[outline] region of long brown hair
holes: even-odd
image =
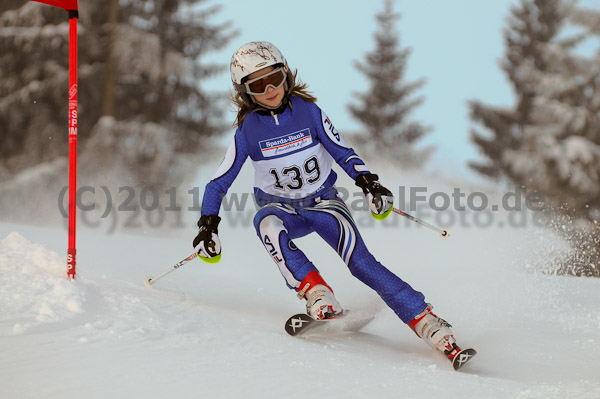
[[[318,100],[308,90],[308,85],[297,79],[297,69],[292,72],[292,83],[288,82],[290,87],[287,92],[288,98],[292,95],[295,95],[308,102],[314,103]],[[234,105],[237,107],[238,111],[236,119],[233,125],[235,127],[239,127],[242,123],[247,114],[255,109],[255,105],[250,106],[244,102],[239,93],[231,94],[230,98]]]

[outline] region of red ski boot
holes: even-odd
[[[473,348],[462,349],[458,346],[451,330],[451,325],[443,319],[432,313],[432,307],[428,304],[427,308],[417,316],[408,324],[418,336],[427,342],[431,346],[446,356],[452,363],[455,370],[457,370],[470,360],[477,352]]]
[[[307,314],[316,319],[326,319],[340,315],[343,311],[342,307],[336,299],[331,289],[317,271],[311,271],[302,281],[298,290],[298,297],[307,299],[306,308]]]

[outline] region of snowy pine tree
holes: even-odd
[[[563,28],[574,9],[565,2],[558,0],[521,0],[519,5],[512,8],[505,35],[507,52],[502,66],[516,93],[517,103],[514,108],[491,106],[474,101],[470,104],[472,120],[486,127],[491,136],[474,129],[471,137],[488,159],[486,163],[471,164],[479,172],[492,177],[507,177],[515,184],[544,195],[546,206],[573,221],[571,229],[561,229],[576,250],[559,267],[559,271],[580,275],[600,275],[600,254],[597,248],[599,238],[597,222],[600,217],[600,95],[598,58],[590,59],[579,55],[575,48],[585,36],[565,37]]]
[[[365,93],[355,93],[360,103],[347,106],[352,116],[360,122],[362,128],[358,136],[354,138],[359,144],[377,154],[406,167],[420,167],[426,162],[432,150],[431,148],[418,149],[414,146],[429,132],[430,128],[409,119],[410,114],[424,101],[423,97],[412,98],[414,93],[424,85],[424,80],[407,83],[403,81],[411,48],[400,49],[400,37],[394,26],[401,15],[394,13],[392,0],[385,0],[383,11],[376,15],[378,30],[374,35],[375,47],[371,52],[367,53],[364,61],[355,63],[356,68],[368,79],[370,86]]]
[[[516,97],[517,103],[514,108],[487,105],[475,100],[469,103],[471,120],[487,128],[484,133],[474,127],[471,132],[472,140],[487,158],[484,162],[471,162],[470,166],[478,172],[491,177],[507,176],[512,177],[510,170],[501,160],[505,149],[517,149],[522,141],[522,127],[528,125],[531,117],[532,104],[536,96],[536,88],[529,80],[530,75],[523,72],[533,66],[538,71],[546,71],[549,67],[543,53],[546,45],[557,40],[557,34],[564,19],[557,7],[559,0],[524,0],[517,6],[511,7],[511,14],[507,21],[507,27],[504,32],[505,48],[505,57],[501,62],[501,67],[508,78]]]
[[[27,166],[55,158],[59,155],[64,154],[67,148],[67,135],[68,45],[68,23],[65,12],[38,3],[18,1],[10,1],[0,3],[0,46],[2,53],[0,60],[0,124],[1,128],[0,168],[5,171],[0,178]]]
[[[208,94],[202,88],[201,81],[223,70],[224,65],[209,65],[199,62],[207,52],[223,47],[233,35],[228,24],[214,25],[208,21],[220,9],[216,6],[199,8],[195,0],[112,0],[108,2],[81,2],[78,37],[79,135],[82,159],[98,167],[98,151],[117,157],[128,157],[128,168],[138,174],[136,181],[156,183],[156,170],[167,166],[174,160],[174,154],[195,152],[202,148],[204,137],[223,132],[226,128],[220,100],[226,101],[225,92],[221,95]],[[0,40],[4,56],[0,57],[0,124],[3,128],[1,165],[13,174],[26,167],[67,154],[68,23],[65,11],[33,2],[11,1],[0,4]],[[152,166],[160,152],[171,153],[171,158]],[[107,126],[115,126],[138,126],[132,130],[114,129],[106,131]],[[100,123],[102,115],[113,119]],[[113,161],[104,159],[106,167]],[[95,147],[90,149],[90,139]],[[83,173],[87,163],[83,162]]]
[[[201,141],[193,138],[221,132],[225,128],[219,118],[223,115],[222,108],[216,104],[213,97],[203,91],[199,82],[225,69],[223,65],[206,65],[199,62],[200,58],[209,52],[224,47],[233,34],[224,31],[228,25],[211,25],[208,20],[220,10],[219,5],[199,10],[197,0],[130,0],[121,2],[117,25],[112,27],[114,40],[108,45],[115,70],[117,88],[114,100],[118,106],[114,107],[116,120],[129,119],[130,115],[138,115],[144,120],[166,125],[179,139],[176,148],[180,151],[188,151]]]

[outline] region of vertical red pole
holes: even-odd
[[[69,209],[68,232],[67,273],[68,279],[75,279],[76,273],[76,215],[77,165],[77,26],[78,10],[68,10],[69,22],[69,33],[70,37],[69,42]]]

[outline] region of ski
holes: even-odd
[[[300,313],[292,316],[286,321],[285,326],[285,330],[289,335],[293,336],[297,336],[313,327],[315,327],[319,322],[308,315]]]
[[[478,354],[476,350],[472,348],[466,348],[468,349],[463,349],[458,352],[453,358],[448,357],[451,360],[454,370],[458,370],[471,360],[474,355]]]
[[[311,316],[303,313],[296,314],[288,318],[284,326],[286,332],[292,336],[308,336],[312,334],[332,334],[348,332],[358,332],[373,320],[374,315],[359,315],[345,310],[343,314],[322,320],[313,319]],[[474,348],[461,349],[454,345],[454,349],[452,354],[447,351],[446,356],[452,364],[454,370],[459,370],[473,358],[478,353]],[[459,352],[454,352],[457,348]]]
[[[321,320],[314,319],[310,316],[304,313],[296,314],[288,318],[284,326],[286,332],[292,336],[298,336],[306,334],[308,330],[312,333],[329,333],[352,332],[358,332],[371,321],[372,321],[375,315],[351,315],[347,310],[342,315],[331,317],[327,319]]]

